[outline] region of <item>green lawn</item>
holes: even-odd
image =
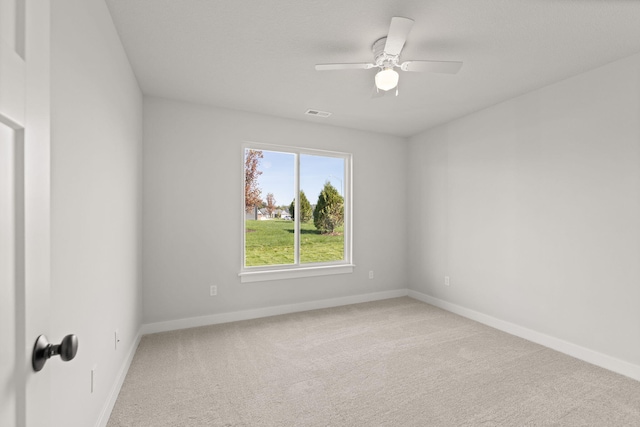
[[[294,221],[274,219],[270,220],[245,220],[245,238],[246,266],[259,266],[281,264],[294,264]],[[341,226],[334,235],[322,235],[314,226],[312,221],[305,223],[301,223],[301,232],[300,249],[301,263],[305,263],[335,261],[343,259],[344,247],[343,229]]]

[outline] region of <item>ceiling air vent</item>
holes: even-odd
[[[308,109],[305,113],[306,115],[324,118],[330,117],[329,116],[333,113],[321,111],[310,109]]]

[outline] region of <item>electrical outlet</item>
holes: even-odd
[[[369,272],[369,279],[373,279],[374,277],[374,271],[372,270],[370,271]]]
[[[114,349],[117,350],[120,342],[120,338],[118,329],[116,329],[114,333]]]
[[[449,276],[445,276],[445,284],[446,286],[450,286],[450,280]]]
[[[212,285],[211,287],[210,285],[210,296],[216,296],[217,294],[217,287],[216,285]]]

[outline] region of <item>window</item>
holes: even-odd
[[[243,196],[242,263],[240,277],[243,282],[332,274],[348,273],[353,271],[351,255],[351,154],[343,153],[259,144],[246,144],[243,148]]]

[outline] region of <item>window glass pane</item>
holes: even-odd
[[[289,207],[294,194],[294,175],[295,155],[291,153],[285,153],[262,150],[245,149],[245,267],[290,264],[295,263],[294,254],[295,237],[294,223],[291,219]]]
[[[300,263],[328,262],[344,260],[344,186],[345,164],[344,158],[302,154],[300,158],[301,221],[300,226]]]

